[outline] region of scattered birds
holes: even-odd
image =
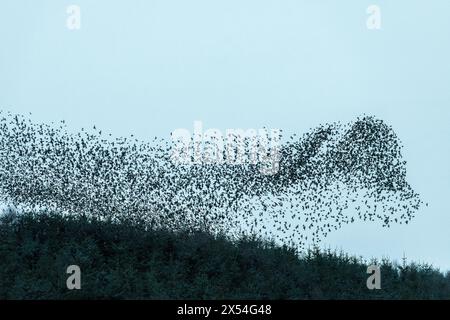
[[[363,116],[348,124],[334,123],[321,125],[300,136],[293,135],[280,147],[279,168],[275,174],[265,176],[260,169],[261,164],[242,164],[214,163],[186,164],[174,163],[171,159],[172,142],[156,138],[151,143],[134,139],[106,137],[94,126],[92,131],[83,129],[77,133],[69,133],[64,120],[58,125],[36,124],[26,117],[0,111],[0,201],[27,210],[49,210],[63,214],[80,215],[115,221],[130,221],[147,224],[148,228],[165,228],[188,231],[201,230],[216,233],[225,233],[232,236],[244,233],[262,235],[303,249],[309,241],[316,243],[329,233],[357,220],[379,221],[387,228],[392,222],[408,224],[422,203],[419,196],[406,181],[406,164],[401,155],[402,146],[393,129],[384,122],[371,116]]]

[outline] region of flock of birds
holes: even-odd
[[[38,124],[23,116],[0,111],[0,201],[24,210],[51,211],[66,215],[80,215],[115,221],[128,221],[143,223],[150,228],[167,228],[174,231],[185,230],[202,230],[214,233],[223,232],[230,235],[255,234],[301,248],[311,242],[316,243],[329,233],[357,220],[380,221],[384,227],[394,223],[408,223],[423,203],[406,180],[405,163],[402,159],[400,142],[393,129],[381,120],[366,115],[347,124],[335,123],[321,125],[300,136],[290,136],[279,148],[278,170],[273,174],[263,174],[259,164],[199,163],[182,165],[171,160],[172,142],[162,139],[144,142],[131,138],[115,138],[95,128],[70,134],[64,122],[54,125]]]

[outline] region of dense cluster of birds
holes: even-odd
[[[231,234],[255,234],[300,247],[312,242],[316,243],[332,231],[357,220],[380,221],[384,227],[394,223],[408,223],[423,203],[418,195],[406,181],[406,167],[401,154],[402,145],[392,128],[383,121],[370,116],[363,116],[347,124],[335,123],[321,125],[298,137],[294,135],[287,138],[279,148],[278,167],[274,174],[264,174],[260,167],[262,163],[203,163],[181,164],[170,158],[174,143],[165,139],[143,142],[131,137],[115,138],[95,128],[74,133],[69,132],[64,122],[49,125],[35,123],[25,116],[0,112],[0,201],[24,210],[51,211],[66,215],[80,215],[116,221],[131,221],[145,224],[150,228],[168,228],[172,230],[201,230]]]

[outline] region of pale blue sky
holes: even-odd
[[[405,145],[404,155],[407,161],[409,181],[429,204],[410,225],[383,229],[379,224],[361,223],[347,226],[325,239],[324,245],[369,257],[373,256],[400,259],[404,251],[410,259],[429,262],[450,270],[450,167],[450,89],[450,2],[445,0],[391,1],[235,0],[135,0],[131,1],[89,0],[3,0],[0,5],[0,108],[19,113],[32,112],[36,121],[48,122],[66,119],[72,129],[96,125],[117,135],[134,134],[143,139],[159,136],[167,137],[174,128],[192,128],[193,120],[202,120],[205,127],[228,128],[282,128],[289,132],[301,133],[321,123],[338,120],[349,121],[364,113],[377,116],[392,125]],[[81,29],[73,32],[66,27],[66,7],[72,3],[81,7]],[[381,7],[381,30],[366,29],[367,8],[372,3]]]

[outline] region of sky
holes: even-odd
[[[408,181],[429,205],[421,209],[411,224],[383,228],[377,223],[357,223],[345,226],[324,239],[323,246],[367,257],[388,257],[398,261],[405,255],[410,260],[430,263],[444,270],[450,270],[450,167],[450,60],[450,2],[445,0],[414,1],[360,0],[279,0],[189,0],[95,0],[3,0],[0,5],[0,109],[23,114],[32,113],[32,120],[48,123],[65,119],[71,130],[96,126],[117,136],[133,134],[144,141],[156,136],[170,138],[170,132],[177,128],[193,129],[193,121],[200,120],[206,128],[281,128],[288,133],[302,133],[321,124],[336,121],[348,122],[364,114],[376,116],[392,126],[404,145],[403,155],[407,163]],[[72,17],[66,8],[75,4],[80,10],[80,29],[70,29],[66,21]],[[380,29],[368,29],[369,5],[379,6]]]

